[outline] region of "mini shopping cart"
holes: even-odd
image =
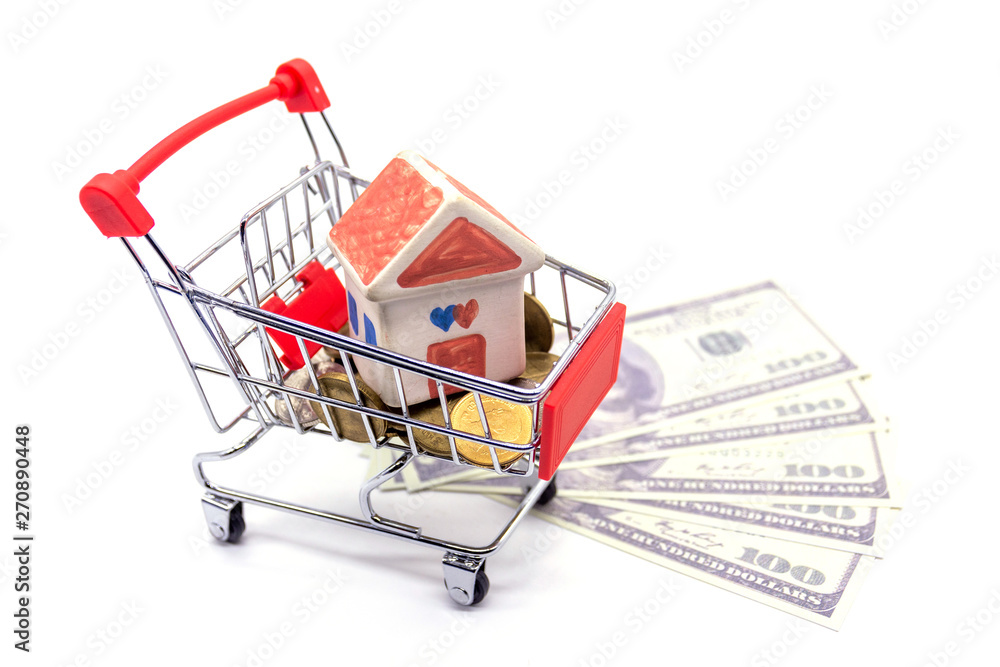
[[[210,531],[219,540],[235,542],[244,531],[243,502],[372,531],[443,550],[444,578],[449,595],[461,605],[477,604],[490,587],[484,570],[485,559],[500,548],[534,503],[549,500],[556,490],[552,480],[559,463],[616,379],[625,308],[614,301],[614,285],[547,256],[544,267],[526,277],[528,291],[541,296],[543,284],[550,287],[549,311],[563,316],[551,318],[564,343],[557,362],[540,385],[529,387],[493,381],[398,354],[336,333],[347,316],[329,304],[344,301],[340,266],[325,242],[327,233],[369,182],[354,175],[325,113],[329,101],[310,64],[296,59],[280,66],[268,86],[216,108],[172,133],[126,170],[96,175],[79,193],[82,206],[106,237],[119,237],[141,271],[214,429],[221,434],[245,424],[251,432],[229,449],[195,455],[193,465],[196,478],[206,491],[202,503]],[[150,233],[154,220],[138,199],[139,183],[181,148],[209,130],[273,100],[283,101],[289,113],[299,113],[315,158],[296,178],[246,213],[238,224],[187,264],[174,264]],[[360,516],[349,516],[296,504],[217,484],[206,477],[205,464],[235,458],[263,440],[272,429],[288,428],[343,439],[331,411],[360,414],[370,447],[395,449],[392,463],[364,483],[359,491]],[[459,455],[456,439],[487,447],[496,474],[523,476],[526,493],[508,521],[486,546],[465,545],[425,534],[420,527],[382,516],[373,509],[372,492],[419,457],[434,457],[458,466],[474,465]],[[492,437],[482,403],[485,396],[530,408],[532,419],[530,443],[514,445]],[[397,411],[372,408],[364,399],[354,372],[358,357],[392,368],[402,408]],[[442,416],[440,425],[413,417],[406,406],[402,377],[412,373],[436,385]],[[323,397],[311,360],[321,347],[338,353],[354,398]],[[449,418],[446,395],[456,387],[474,396],[483,436],[454,429]],[[451,451],[427,451],[417,445],[415,428],[446,437]],[[327,419],[304,426],[292,404],[303,399],[319,406]],[[198,354],[176,321],[178,308],[196,329],[204,352]],[[321,159],[318,138],[336,147],[341,165]],[[302,390],[287,381],[299,365],[308,372],[309,386]],[[520,453],[514,463],[502,466],[497,451]],[[315,134],[311,125],[320,121],[330,136]],[[390,432],[375,427],[380,421],[393,425]],[[280,402],[289,409],[283,419],[277,413]],[[227,400],[221,400],[217,385],[222,382]]]

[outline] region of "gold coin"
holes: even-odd
[[[488,396],[482,396],[483,407],[493,440],[514,444],[527,444],[531,442],[532,430],[532,410],[526,406],[515,404]],[[451,412],[451,420],[454,429],[482,437],[484,433],[474,395],[470,393],[462,397],[455,405]],[[460,456],[475,465],[492,468],[493,465],[489,446],[466,440],[456,439],[456,447]],[[522,457],[524,453],[495,448],[498,461],[501,466],[507,466]]]
[[[340,362],[340,352],[335,348],[327,346],[323,346],[322,349],[333,361]],[[336,332],[339,334],[346,337],[350,337],[349,330],[349,322],[345,322],[344,325]]]
[[[526,367],[524,373],[520,376],[541,384],[547,376],[551,371],[554,365],[558,360],[560,356],[546,352],[528,352],[526,355]]]
[[[450,457],[451,451],[447,436],[413,426],[413,436],[419,449],[435,454]],[[409,414],[411,418],[439,426],[445,427],[445,421],[440,402],[437,398],[409,407]],[[408,444],[405,425],[390,423],[389,430]],[[450,412],[459,399],[455,398],[448,400],[447,406]]]
[[[554,327],[548,312],[542,303],[534,296],[526,292],[524,298],[525,352],[547,352],[551,349],[554,339]]]
[[[341,437],[358,442],[368,442],[368,437],[364,422],[364,416],[354,411],[327,405],[337,430]],[[318,378],[321,395],[352,404],[356,403],[347,374],[333,371]],[[360,378],[355,378],[364,407],[382,411],[387,410],[386,406],[375,392],[362,382]],[[377,440],[385,435],[388,426],[384,419],[372,417],[369,419],[373,433]],[[327,419],[322,404],[317,401],[309,401],[310,406],[321,421],[333,430]]]

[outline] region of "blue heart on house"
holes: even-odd
[[[449,305],[447,308],[443,309],[439,307],[434,308],[430,314],[430,321],[436,326],[446,332],[447,332],[455,321],[453,315],[454,305]]]

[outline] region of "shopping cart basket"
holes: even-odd
[[[196,478],[205,490],[203,506],[211,534],[222,541],[236,541],[244,531],[243,502],[373,531],[443,550],[444,579],[451,598],[464,606],[479,603],[489,588],[484,559],[499,549],[533,505],[554,495],[553,477],[561,460],[616,378],[625,307],[614,302],[615,286],[548,256],[543,267],[526,278],[528,291],[540,295],[545,282],[562,303],[549,302],[553,322],[563,339],[562,349],[550,373],[536,386],[496,382],[399,354],[336,333],[346,319],[342,269],[325,241],[330,229],[369,182],[354,175],[324,111],[330,103],[311,66],[298,58],[280,66],[267,86],[208,112],[165,138],[126,170],[96,175],[79,193],[82,206],[106,237],[119,237],[142,273],[214,429],[222,434],[244,423],[251,432],[229,449],[195,455],[193,463]],[[245,214],[239,224],[186,264],[174,264],[150,233],[154,220],[137,198],[140,183],[173,154],[208,130],[276,99],[284,102],[289,113],[299,113],[315,158],[296,178]],[[279,500],[209,481],[204,464],[231,459],[249,450],[273,429],[287,428],[342,439],[334,413],[359,415],[370,447],[394,449],[393,462],[360,487],[360,516],[349,516]],[[523,476],[526,494],[494,539],[485,546],[465,545],[425,534],[420,527],[382,516],[373,507],[372,492],[419,457],[439,458],[460,467],[474,464],[461,455],[456,440],[486,447],[495,473]],[[531,410],[531,438],[527,444],[511,444],[492,436],[483,405],[484,396],[522,406]],[[358,357],[392,368],[401,407],[397,410],[374,408],[366,400],[354,371]],[[441,412],[439,423],[418,419],[409,413],[403,389],[405,374],[413,374],[436,385]],[[324,397],[311,360],[321,348],[340,357],[352,397]],[[455,429],[450,420],[446,395],[456,389],[471,393],[478,412],[482,435]],[[198,357],[172,315],[178,301],[215,352]],[[340,165],[321,159],[318,138],[311,127],[317,120],[325,126],[340,156]],[[448,448],[431,451],[419,446],[413,431],[418,429],[447,438]],[[292,403],[309,400],[326,418],[304,425]],[[287,381],[299,366],[309,374],[304,390]],[[221,401],[208,383],[227,380],[229,401]],[[240,401],[232,402],[232,387]],[[282,403],[288,412],[278,415]]]

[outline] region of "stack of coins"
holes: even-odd
[[[524,302],[525,349],[527,353],[536,352],[549,352],[554,341],[554,329],[552,321],[544,305],[533,295],[529,293],[524,293]]]
[[[526,365],[524,373],[509,383],[526,388],[534,388],[541,385],[552,369],[559,356],[549,352],[554,342],[553,322],[543,304],[532,294],[524,293],[524,310]],[[532,434],[532,411],[526,406],[515,404],[484,395],[482,401],[492,439],[513,444],[529,444]],[[321,404],[317,401],[300,401],[302,410],[311,417],[310,425],[321,421],[345,438],[358,441],[368,441],[363,415],[346,409],[326,406],[333,420],[333,427],[328,423]],[[485,434],[473,395],[467,392],[447,400],[447,408],[453,429],[480,436]],[[343,366],[337,363],[335,368],[325,367],[319,380],[321,395],[354,404],[354,395]],[[415,427],[412,431],[414,440],[419,449],[438,456],[451,456],[451,449],[447,436]],[[476,465],[491,468],[493,464],[490,447],[462,439],[456,439],[456,450],[463,459]],[[445,428],[444,414],[439,400],[434,399],[409,407],[409,415],[414,419]],[[369,416],[372,431],[377,439],[387,434],[407,440],[405,425]],[[380,397],[357,376],[356,381],[363,405],[376,410],[388,410]],[[500,466],[507,467],[522,457],[524,453],[495,449]],[[310,390],[311,386],[307,372],[294,373],[295,383],[285,382],[289,386]],[[326,346],[320,354],[328,365],[340,361],[340,352],[335,348]],[[288,414],[283,401],[279,400],[276,406],[279,416]],[[347,323],[337,333],[348,337]]]
[[[319,423],[319,419],[307,400],[294,396],[288,397],[294,413],[303,428],[309,428]],[[312,359],[313,370],[317,377],[332,372],[344,372],[344,367],[331,358],[321,349]],[[314,390],[308,369],[302,368],[289,374],[283,384],[287,387],[312,393]],[[285,425],[292,426],[293,422],[284,395],[279,395],[274,401],[274,411],[279,420]]]
[[[526,366],[525,371],[520,377],[533,381],[537,384],[541,384],[552,370],[554,365],[558,360],[560,356],[547,352],[530,352],[526,354]]]
[[[419,428],[413,427],[412,431],[414,439],[419,449],[434,454],[442,456],[451,456],[451,450],[447,436]],[[409,416],[414,419],[442,427],[446,426],[441,404],[438,399],[432,399],[408,408]],[[405,425],[389,423],[389,433],[395,435],[408,443]],[[447,401],[447,408],[450,414],[459,397],[453,397]]]
[[[309,404],[320,420],[343,438],[366,443],[369,439],[365,424],[365,417],[360,413],[351,410],[325,405],[334,422],[332,426],[328,421],[322,403],[310,400]],[[351,404],[356,404],[349,377],[344,372],[332,372],[319,377],[320,393],[324,397],[336,399]],[[387,407],[378,395],[362,381],[359,376],[355,378],[363,406],[374,410],[385,411]],[[387,423],[384,419],[368,417],[374,437],[379,440],[387,433]]]

